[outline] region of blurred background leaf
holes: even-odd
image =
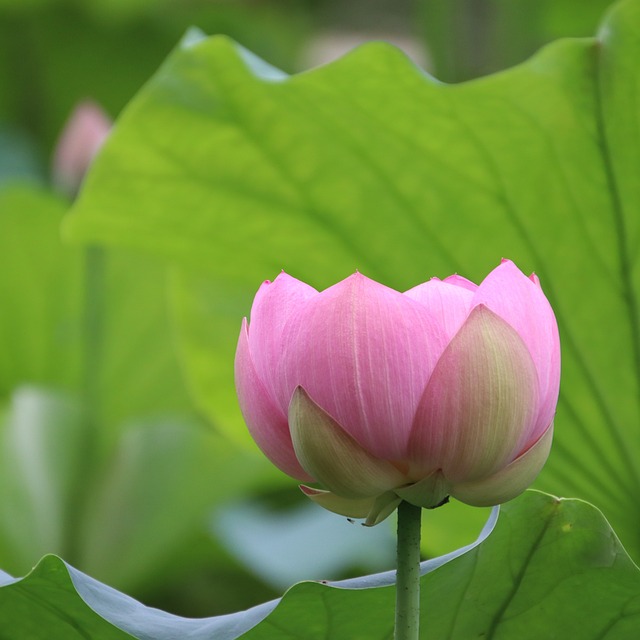
[[[128,417],[192,410],[176,360],[166,298],[165,267],[151,260],[118,251],[111,251],[101,259],[99,282],[87,283],[88,258],[81,248],[62,245],[58,226],[69,204],[44,189],[17,184],[0,191],[0,247],[5,262],[0,278],[0,294],[5,310],[0,319],[0,343],[3,355],[0,364],[0,392],[7,394],[15,387],[25,383],[57,386],[67,390],[80,389],[89,377],[97,381],[96,408],[110,431]],[[97,286],[91,294],[102,316],[97,327],[87,327],[85,298],[89,284]],[[99,340],[104,340],[98,362],[88,362],[87,331],[100,331]]]
[[[45,553],[57,552],[113,585],[147,597],[149,601],[166,598],[166,574],[188,580],[182,558],[193,572],[202,573],[202,566],[233,567],[233,560],[214,539],[207,523],[216,504],[228,502],[274,474],[261,458],[245,454],[202,426],[185,391],[176,357],[167,304],[165,268],[152,260],[117,250],[102,252],[96,264],[96,250],[62,245],[59,226],[68,203],[29,180],[0,188],[0,246],[4,258],[0,281],[0,350],[0,392],[4,409],[0,429],[0,565],[16,575],[24,573]],[[239,570],[247,601],[260,601],[276,592]],[[215,576],[206,582],[216,584]]]
[[[606,8],[612,4],[612,0],[516,0],[425,0],[416,3],[419,19],[431,59],[432,68],[439,80],[450,82],[457,82],[492,73],[521,62],[536,52],[541,46],[559,38],[568,36],[579,37],[589,36],[593,34]]]
[[[51,548],[64,549],[70,497],[76,480],[75,474],[82,436],[82,415],[77,402],[70,398],[32,387],[22,387],[15,392],[3,415],[0,431],[0,550],[3,568],[11,572],[23,572],[33,563],[33,559],[48,553]]]
[[[0,121],[22,132],[42,146],[40,160],[44,164],[66,117],[77,102],[89,97],[100,103],[112,116],[116,114],[154,71],[186,30],[194,24],[211,33],[227,33],[275,60],[278,64],[290,69],[297,52],[308,32],[306,14],[292,2],[285,10],[277,5],[259,2],[221,2],[206,0],[90,0],[0,0]]]
[[[273,511],[264,505],[249,502],[242,504],[235,504],[217,513],[211,524],[226,546],[232,550],[240,562],[248,566],[266,582],[281,590],[285,590],[303,575],[309,580],[323,580],[328,575],[336,575],[346,567],[352,568],[356,574],[384,570],[394,565],[395,557],[395,538],[390,527],[376,527],[366,532],[356,523],[340,518],[308,502],[286,512]],[[329,546],[328,540],[340,539],[342,544]],[[357,570],[367,566],[367,571]],[[281,562],[286,556],[287,562]]]

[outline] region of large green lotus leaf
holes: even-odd
[[[580,500],[561,500],[536,492],[529,492],[503,507],[496,524],[497,508],[477,541],[459,552],[422,563],[422,638],[461,640],[477,637],[534,640],[545,637],[574,637],[586,640],[629,640],[640,623],[640,574],[600,512]],[[33,621],[48,621],[46,639],[53,640],[81,637],[132,637],[147,640],[165,640],[186,637],[196,640],[273,639],[292,638],[346,640],[382,640],[391,637],[394,605],[394,571],[336,583],[303,582],[292,587],[281,600],[269,602],[244,612],[197,620],[176,617],[145,606],[64,564],[61,560],[53,556],[44,558],[29,576],[17,581],[0,574],[0,625],[7,637],[46,637],[26,633],[33,628]],[[124,635],[93,635],[92,630],[109,623]]]
[[[328,65],[289,78],[225,38],[188,37],[129,106],[90,175],[66,230],[75,238],[143,248],[166,257],[184,269],[178,279],[178,317],[184,330],[185,362],[195,392],[212,419],[235,433],[244,433],[233,400],[231,365],[238,327],[232,318],[248,314],[248,301],[263,279],[274,277],[281,268],[322,288],[356,270],[403,290],[433,275],[443,277],[455,271],[478,281],[506,255],[526,271],[536,270],[558,316],[563,344],[563,378],[554,449],[539,485],[561,494],[579,496],[601,505],[634,556],[640,554],[638,495],[640,487],[640,335],[637,304],[640,273],[637,267],[640,195],[640,130],[635,100],[640,78],[640,0],[625,0],[608,15],[597,38],[557,41],[514,70],[449,87],[431,79],[398,51],[381,43],[365,46]]]
[[[619,543],[602,514],[591,506],[578,500],[561,500],[535,492],[528,493],[503,507],[496,528],[490,536],[470,551],[444,564],[423,578],[421,593],[421,638],[461,640],[472,638],[536,639],[545,637],[627,640],[636,632],[640,621],[640,573]],[[303,583],[291,589],[271,616],[243,637],[253,640],[268,640],[285,637],[302,637],[313,640],[329,637],[338,640],[390,639],[392,632],[393,588],[345,592],[315,583]]]
[[[95,613],[93,609],[80,598],[69,577],[69,571],[63,561],[55,556],[48,556],[41,560],[31,573],[19,582],[0,569],[0,615],[3,637],[8,638],[29,638],[35,640],[63,639],[74,640],[97,638],[101,640],[123,640],[135,637],[120,629]],[[107,590],[106,585],[101,585],[102,589]]]

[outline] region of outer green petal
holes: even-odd
[[[294,392],[289,408],[289,425],[296,456],[303,468],[330,491],[345,498],[360,498],[376,496],[389,490],[407,483],[405,477],[397,468],[387,461],[376,458],[363,449],[352,437],[345,432],[337,422],[313,401],[302,387],[298,387]]]
[[[387,518],[398,506],[401,500],[393,491],[389,491],[372,498],[350,499],[342,497],[328,491],[318,489],[304,485],[299,485],[302,492],[310,499],[327,510],[350,518],[365,519],[364,526],[375,526]]]
[[[425,508],[434,508],[441,504],[450,493],[450,486],[443,476],[441,471],[436,471],[416,483],[395,490],[396,494],[413,505]]]
[[[398,506],[402,500],[395,492],[390,491],[378,496],[375,500],[366,518],[364,525],[367,526],[374,526],[385,520]]]
[[[366,518],[372,509],[376,501],[376,498],[371,498],[351,499],[342,497],[327,491],[306,486],[307,485],[300,485],[300,489],[308,498],[329,511],[348,517],[360,519]]]
[[[459,483],[453,486],[451,495],[460,501],[473,506],[484,507],[503,503],[517,496],[530,486],[537,476],[547,459],[551,446],[553,434],[553,426],[552,424],[539,440],[527,451],[502,470],[480,481],[465,483]]]
[[[485,306],[479,305],[472,310],[467,320],[443,353],[428,383],[417,410],[408,450],[414,464],[413,473],[420,477],[440,468],[450,483],[469,482],[489,476],[509,464],[525,447],[535,426],[538,412],[538,381],[534,363],[524,342],[512,327]]]

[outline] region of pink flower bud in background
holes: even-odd
[[[244,319],[236,354],[235,375],[240,407],[251,434],[265,455],[284,472],[306,483],[318,483],[321,488],[301,487],[307,496],[329,510],[375,524],[387,517],[402,500],[428,509],[441,505],[450,496],[470,505],[487,506],[502,503],[520,494],[533,482],[546,460],[550,449],[560,376],[560,348],[556,319],[536,276],[526,277],[511,261],[504,261],[478,285],[456,275],[443,280],[433,279],[401,294],[358,273],[321,292],[283,273],[261,286],[252,305],[250,325]]]
[[[99,105],[89,101],[84,101],[77,105],[67,121],[57,143],[54,153],[52,171],[54,185],[63,192],[73,197],[77,194],[83,179],[94,157],[106,138],[112,126],[112,122]]]

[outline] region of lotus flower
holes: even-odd
[[[556,319],[535,275],[527,277],[511,262],[505,260],[478,285],[456,275],[440,280],[435,278],[401,294],[358,273],[321,292],[285,273],[261,286],[252,305],[250,324],[244,319],[236,352],[235,375],[240,407],[250,432],[263,453],[281,470],[304,483],[301,488],[308,497],[331,511],[377,524],[391,513],[402,500],[427,509],[441,505],[451,496],[469,505],[488,506],[508,501],[525,490],[534,480],[549,455],[559,386],[560,350]]]
[[[107,137],[112,127],[112,122],[100,106],[90,101],[84,101],[76,106],[65,125],[55,148],[52,167],[53,181],[57,188],[71,197],[75,196],[92,161]]]

